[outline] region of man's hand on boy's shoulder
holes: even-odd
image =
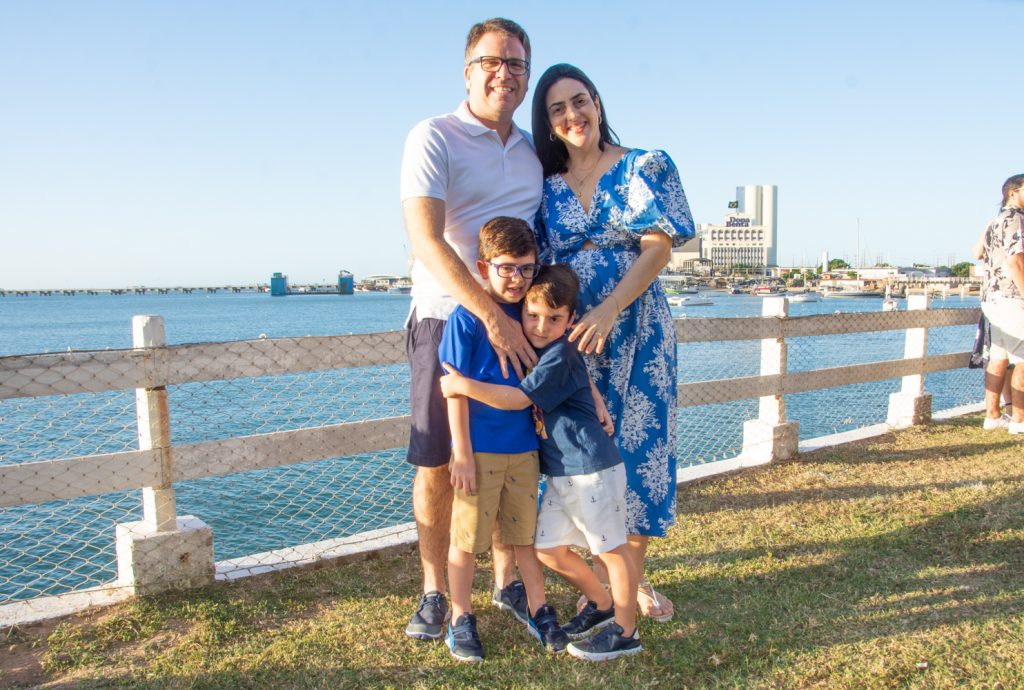
[[[524,376],[525,370],[531,368],[537,364],[537,354],[523,333],[521,325],[498,308],[492,320],[483,320],[489,341],[497,354],[503,377],[509,378],[509,362],[521,380]]]

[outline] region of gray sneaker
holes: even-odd
[[[527,601],[527,596],[523,582],[519,580],[515,580],[499,590],[496,584],[492,596],[492,601],[498,608],[512,613],[518,621],[525,625],[529,625],[529,617]]]
[[[444,595],[439,592],[433,591],[422,595],[418,608],[411,618],[405,633],[410,637],[423,640],[433,640],[438,639],[443,635],[445,626],[450,621],[450,612]]]
[[[568,653],[574,657],[590,661],[605,661],[628,655],[633,655],[643,651],[637,630],[629,637],[623,636],[623,629],[613,622],[595,635],[587,639],[570,643],[567,648]]]

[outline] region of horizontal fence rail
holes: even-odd
[[[273,559],[314,562],[319,543],[332,552],[362,534],[407,535],[409,472],[403,461],[409,426],[404,332],[163,346],[161,324],[152,322],[156,338],[137,340],[135,349],[0,357],[0,540],[29,531],[83,528],[89,555],[76,556],[98,565],[91,576],[70,568],[64,583],[33,590],[31,557],[56,539],[42,539],[20,551],[9,545],[0,560],[0,604],[92,587],[121,587],[137,593],[200,583],[213,577],[213,533],[247,529],[230,511],[261,501],[264,491],[285,502],[269,521],[323,523],[342,518],[353,527],[335,535],[316,526],[307,542],[284,540],[279,548],[253,548],[220,560],[237,571],[254,572],[280,565]],[[793,454],[799,429],[787,417],[786,400],[800,407],[803,396],[888,382],[871,394],[888,396],[889,423],[921,417],[924,375],[963,371],[979,314],[976,308],[910,310],[789,317],[784,300],[765,300],[767,317],[675,319],[680,355],[679,409],[681,434],[677,453],[681,459],[735,454],[771,460]],[[219,503],[226,514],[178,515],[177,504],[218,488],[228,475],[252,476]],[[849,346],[833,357],[826,348],[846,337],[906,330],[906,340],[889,336],[878,341],[881,361],[854,361],[864,354]],[[742,442],[726,440],[718,452],[694,451],[691,444],[711,429],[728,425],[742,431]],[[91,525],[76,525],[75,511],[82,500],[109,505]],[[157,548],[192,566],[182,570],[147,561],[143,554]],[[957,384],[960,397],[976,401],[982,393],[976,379]],[[927,330],[961,327],[956,336],[929,343]],[[109,578],[115,524],[117,580],[104,586],[102,572]],[[856,427],[856,420],[838,417],[828,428]],[[947,351],[929,352],[937,342]]]

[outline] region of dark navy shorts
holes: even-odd
[[[441,392],[439,379],[444,373],[440,366],[438,350],[445,324],[444,320],[428,318],[418,320],[413,310],[406,332],[406,347],[411,373],[410,393],[411,425],[407,456],[407,461],[414,466],[433,467],[446,466],[451,456],[451,438],[447,412],[447,404]]]

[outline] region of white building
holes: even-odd
[[[737,188],[736,211],[725,216],[723,225],[702,225],[698,227],[702,241],[702,256],[710,261],[716,271],[731,271],[734,267],[743,266],[749,268],[762,269],[777,265],[777,209],[778,187],[774,185],[749,185]]]

